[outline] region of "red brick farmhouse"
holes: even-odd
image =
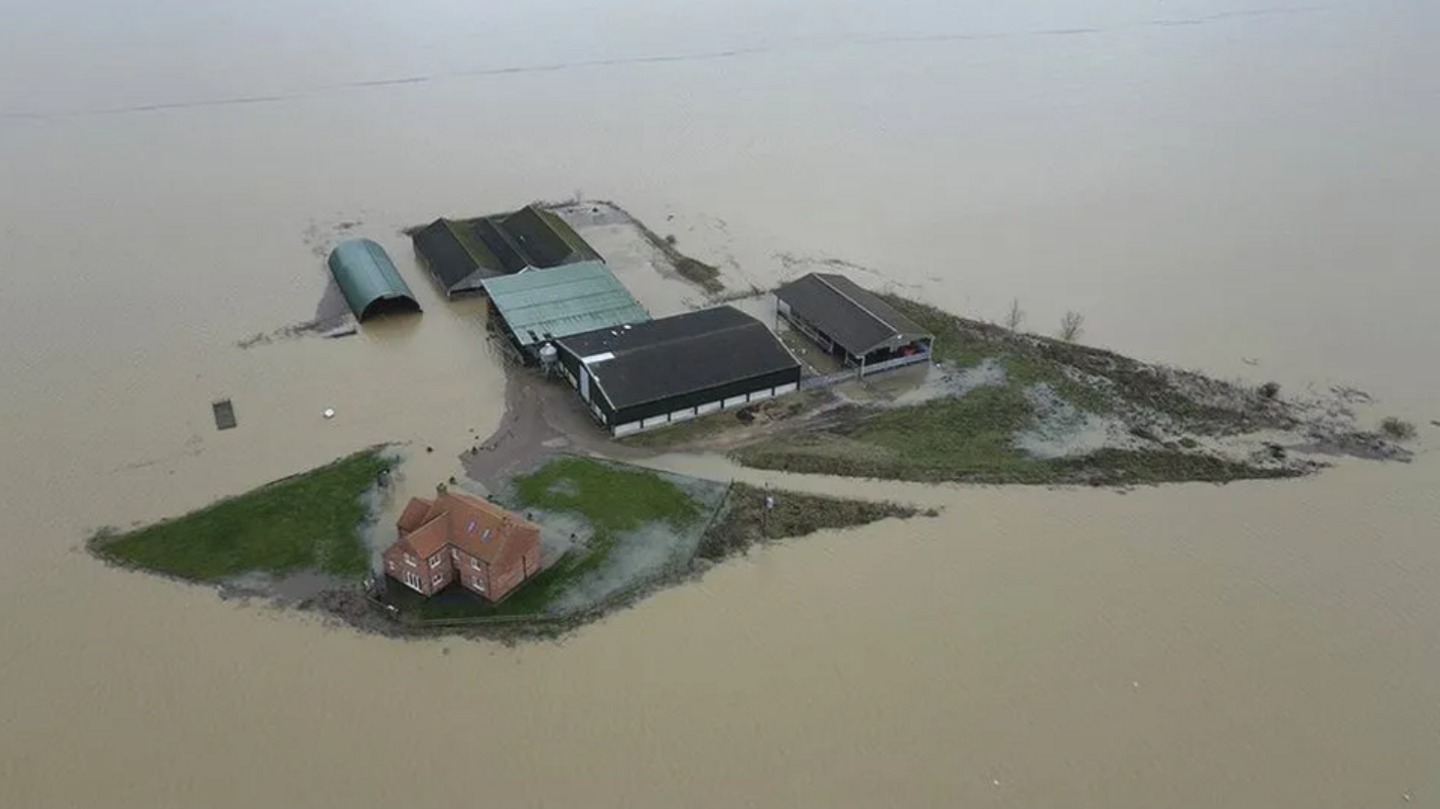
[[[383,553],[386,574],[428,597],[458,580],[466,588],[491,601],[499,601],[540,571],[540,527],[483,499],[448,491],[442,484],[433,500],[413,498],[398,520],[400,538]]]

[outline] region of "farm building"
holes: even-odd
[[[764,324],[732,307],[722,306],[625,326],[597,330],[557,339],[558,361],[563,373],[599,422],[618,437],[797,390],[801,374],[799,363]]]
[[[389,311],[420,311],[420,307],[395,266],[382,247],[369,239],[353,239],[341,243],[330,253],[327,263],[347,303],[358,319],[362,321],[374,315]]]
[[[434,499],[412,498],[397,522],[399,538],[382,553],[386,574],[428,597],[458,580],[464,587],[490,601],[500,601],[540,571],[540,527],[485,500],[461,493],[450,492],[442,483]]]
[[[934,337],[880,298],[842,275],[826,273],[810,273],[779,288],[776,292],[778,314],[829,353],[842,356],[846,365],[858,367],[860,375],[929,359]]]
[[[483,280],[483,287],[489,300],[492,322],[522,353],[527,360],[538,357],[539,351],[548,341],[586,332],[635,324],[650,320],[650,315],[601,261],[587,261],[539,271],[528,271]]]
[[[511,213],[464,220],[439,219],[411,235],[418,255],[447,295],[483,290],[483,280],[517,273],[529,269],[545,269],[573,263],[599,260],[600,256],[567,224],[554,212],[532,205]]]

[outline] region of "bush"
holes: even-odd
[[[1258,389],[1259,394],[1264,398],[1273,400],[1278,396],[1280,389],[1279,383],[1273,381],[1269,381],[1261,385]]]
[[[1381,433],[1394,440],[1402,441],[1414,438],[1416,434],[1416,428],[1412,423],[1395,417],[1387,417],[1380,422]]]

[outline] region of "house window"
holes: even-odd
[[[413,567],[417,565],[416,559],[412,556],[408,554],[404,554],[404,559],[407,565]]]
[[[406,584],[417,591],[422,591],[422,581],[418,575],[415,572],[406,570],[404,574],[404,579]]]
[[[474,558],[472,557],[470,561],[473,569],[478,571],[482,569],[481,564],[478,558]]]
[[[432,577],[432,585],[436,586],[440,585],[443,580],[443,575],[437,574]]]
[[[433,569],[439,567],[443,558],[443,554],[437,554],[430,558],[430,567]]]
[[[394,570],[396,567],[394,560],[387,560],[387,565],[389,570]]]
[[[457,562],[460,560],[460,552],[456,549],[452,549],[451,551],[452,555],[452,559]]]
[[[477,576],[472,582],[474,588],[482,592],[486,591],[485,590],[485,585],[483,581]]]

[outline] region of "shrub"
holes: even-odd
[[[1380,424],[1381,432],[1389,438],[1400,441],[1408,440],[1414,438],[1416,434],[1416,428],[1412,423],[1392,416],[1382,420]]]
[[[1269,381],[1259,386],[1258,391],[1263,398],[1273,400],[1278,396],[1280,389],[1279,383],[1273,381]]]

